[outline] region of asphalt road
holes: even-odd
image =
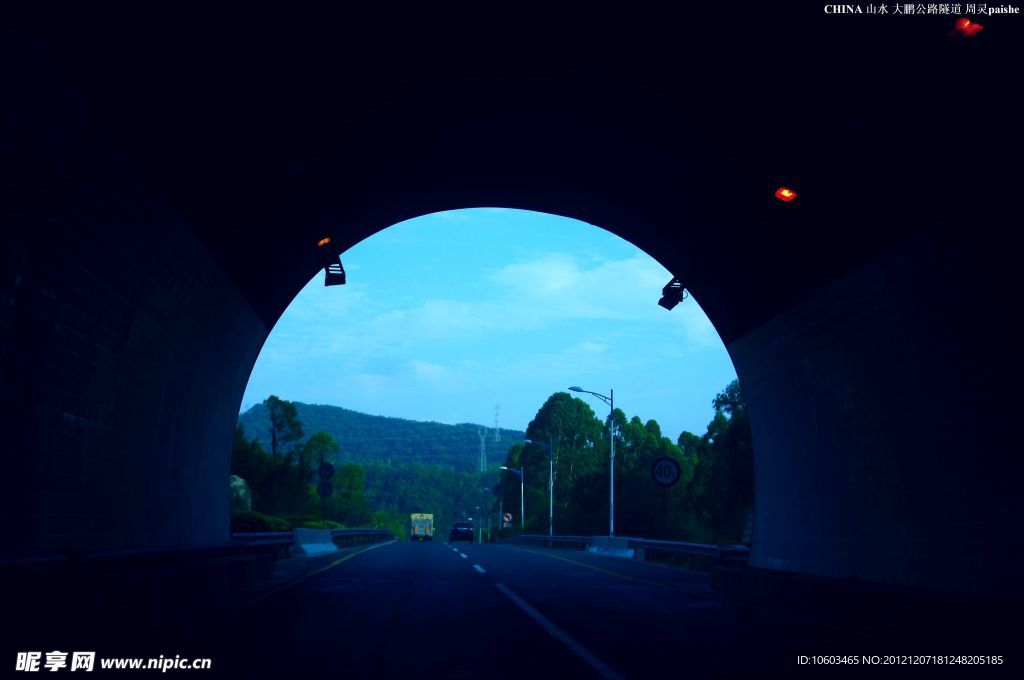
[[[932,606],[880,611],[877,602],[845,609],[810,595],[786,598],[786,611],[764,609],[710,592],[707,575],[638,561],[576,552],[518,546],[393,542],[347,549],[320,557],[276,562],[274,578],[242,588],[208,583],[225,597],[203,600],[202,571],[195,573],[197,591],[168,580],[165,589],[139,588],[116,571],[100,591],[72,585],[44,606],[36,604],[39,594],[8,578],[9,592],[1,598],[5,621],[2,676],[26,677],[11,663],[20,653],[95,650],[98,658],[210,658],[211,670],[167,670],[196,677],[255,678],[325,677],[330,678],[652,678],[879,677],[976,677],[1013,674],[1019,642],[1019,608],[1011,607],[1008,619],[974,606]],[[922,655],[1006,655],[1004,666],[841,666],[799,665],[798,656]],[[127,670],[100,671],[104,675],[133,675]],[[153,676],[160,670],[136,671]]]
[[[185,654],[208,654],[218,672],[249,677],[284,677],[307,671],[330,677],[443,677],[447,678],[652,677],[686,675],[690,677],[749,677],[756,673],[794,671],[796,654],[835,653],[839,640],[819,626],[716,597],[707,590],[706,577],[682,570],[582,553],[507,546],[401,542],[380,545],[344,554],[298,584],[278,590],[239,610],[228,620],[210,621],[191,630],[191,639],[179,642]],[[849,649],[849,633],[842,633],[842,640]]]

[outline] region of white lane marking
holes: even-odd
[[[527,603],[503,584],[497,582],[496,587],[550,635],[561,642],[590,665],[600,676],[609,680],[622,680],[622,676],[608,666],[580,644],[559,628],[542,614]]]
[[[462,558],[468,558],[468,556],[467,555],[463,553],[459,553]]]
[[[473,567],[476,570],[480,573],[486,573],[486,570],[481,567],[480,565],[474,564]]]

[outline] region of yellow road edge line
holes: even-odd
[[[323,567],[319,568],[288,581],[264,593],[259,594],[246,602],[246,604],[253,604],[262,601],[279,593],[312,577],[329,570],[348,560],[353,558],[370,550],[397,542],[397,540],[392,540],[387,542],[374,544],[362,549],[344,556]]]

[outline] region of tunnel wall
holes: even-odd
[[[268,329],[234,285],[211,260],[182,218],[140,182],[126,177],[119,160],[65,148],[55,157],[8,129],[3,142],[42,192],[8,215],[0,321],[3,431],[8,433],[2,494],[5,516],[19,518],[4,551],[21,552],[63,547],[105,548],[221,541],[228,536],[228,457],[241,394]],[[950,236],[921,236],[817,293],[728,345],[748,400],[755,439],[756,515],[752,565],[836,577],[956,590],[1020,591],[1012,576],[1020,563],[1018,461],[1008,449],[1016,397],[997,357],[1013,356],[1004,333],[992,332],[992,322],[1014,308],[1007,266],[991,254],[1013,252],[1007,243],[966,243]]]
[[[760,567],[929,588],[1020,593],[1021,533],[1020,456],[1010,448],[1019,385],[1012,379],[1015,349],[992,323],[1018,306],[1012,295],[1010,244],[966,234],[920,237],[819,292],[729,346],[750,410],[755,448],[756,521],[751,563]]]
[[[268,223],[261,232],[235,217],[221,189],[220,165],[189,155],[175,171],[189,176],[201,167],[213,199],[200,190],[187,201],[205,220],[189,222],[155,186],[173,192],[175,187],[147,178],[116,139],[106,139],[59,76],[16,66],[45,60],[3,41],[6,87],[0,93],[0,218],[0,432],[3,449],[0,506],[12,532],[0,550],[13,553],[63,547],[102,548],[222,541],[227,537],[229,453],[239,402],[272,314],[257,315],[250,303],[280,309],[299,288],[277,285],[236,252],[258,254],[302,285],[312,272],[300,263],[279,260],[291,232]],[[760,567],[925,587],[1019,592],[1021,499],[1016,423],[1019,382],[1003,375],[1015,365],[1012,327],[1017,315],[1014,249],[1008,242],[982,241],[971,224],[960,235],[920,237],[804,299],[728,344],[749,404],[755,440],[756,516],[752,563]],[[737,233],[762,238],[746,258],[729,257],[705,276],[709,302],[727,277],[742,282],[704,307],[721,330],[749,298],[778,293],[742,265],[788,255],[772,247],[770,226]],[[527,185],[517,206],[555,209],[572,184],[621,208],[623,215],[673,189],[668,179],[632,192],[609,179],[604,193],[567,170],[544,187],[551,201],[538,203],[538,187]],[[699,261],[706,252],[684,252],[670,232],[679,224],[680,208],[671,202],[644,221],[666,232],[648,235],[649,253],[682,275],[681,260]],[[322,200],[409,206],[414,171],[403,182],[364,182],[379,193],[334,194],[344,183],[332,181]],[[560,212],[613,226],[623,238],[636,240],[638,220],[568,209]],[[824,262],[844,259],[823,225],[805,251]],[[235,269],[229,278],[209,256],[210,242]],[[524,164],[499,176],[509,185],[534,168]],[[453,179],[472,198],[477,166],[472,175]],[[266,208],[244,181],[235,194]],[[168,131],[155,126],[144,136],[158,139]],[[904,217],[884,213],[875,227]],[[840,232],[838,243],[856,241]]]
[[[267,330],[231,281],[216,267],[180,216],[142,182],[124,159],[87,141],[87,134],[62,140],[58,134],[33,136],[33,121],[27,117],[19,128],[0,126],[0,141],[13,173],[4,177],[0,323],[0,429],[4,434],[4,474],[0,476],[0,508],[13,537],[0,543],[5,554],[38,553],[54,549],[118,548],[217,542],[228,538],[228,466],[237,408],[250,371]]]

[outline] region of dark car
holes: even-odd
[[[463,541],[473,542],[473,525],[469,522],[455,522],[450,534],[450,542]]]

